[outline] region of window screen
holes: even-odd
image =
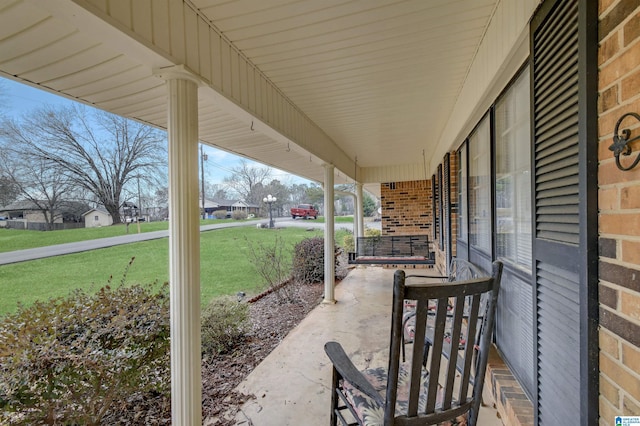
[[[497,103],[495,109],[496,151],[496,240],[496,254],[498,258],[506,259],[529,271],[531,270],[531,207],[530,114],[529,71],[527,68]]]

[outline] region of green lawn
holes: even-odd
[[[337,223],[353,223],[353,216],[335,216],[334,218],[334,222]],[[324,216],[320,216],[315,220],[311,219],[307,219],[313,222],[325,223],[325,218]]]
[[[114,283],[119,283],[130,259],[135,256],[135,260],[128,272],[127,283],[138,283],[163,282],[168,280],[168,238],[158,240],[122,245],[114,247],[14,264],[0,266],[0,315],[14,311],[18,302],[30,304],[37,300],[66,295],[75,288],[96,290],[105,285],[112,275]],[[201,292],[203,305],[212,298],[223,295],[232,295],[239,291],[243,291],[250,295],[259,293],[265,288],[252,266],[247,247],[247,239],[253,242],[274,242],[276,234],[292,245],[307,237],[322,236],[322,230],[311,232],[295,227],[273,230],[257,229],[251,226],[205,232],[201,234]],[[42,238],[47,238],[51,232],[36,232]],[[32,247],[22,243],[13,242],[14,247],[22,244],[24,248]]]
[[[124,224],[95,228],[82,228],[76,229],[44,232],[40,231],[29,231],[0,228],[0,253],[24,249],[81,241],[126,235],[128,233],[132,234],[138,232],[137,224],[130,224],[127,232],[127,226]],[[144,222],[140,223],[140,227],[141,233],[163,230],[168,230],[169,222],[165,221],[157,222]],[[228,222],[229,219],[218,220],[216,219],[210,219],[206,220],[201,220],[201,225],[205,225]]]

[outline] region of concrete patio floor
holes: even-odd
[[[313,310],[283,341],[238,387],[237,391],[256,397],[246,403],[236,417],[236,424],[250,426],[290,425],[325,426],[329,424],[330,402],[331,366],[324,352],[324,344],[331,340],[339,341],[358,368],[387,366],[393,274],[394,270],[377,267],[355,268],[335,289],[336,304],[322,304]],[[489,392],[485,392],[485,400],[490,406],[481,408],[478,424],[482,426],[502,426]]]

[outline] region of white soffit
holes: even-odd
[[[223,36],[318,129],[304,135],[321,132],[337,144],[336,156],[343,153],[358,165],[351,170],[337,170],[336,184],[354,177],[375,179],[421,179],[430,174],[431,157],[447,123],[496,8],[499,0],[187,0],[186,4]],[[179,0],[128,1],[92,0],[0,0],[0,74],[120,114],[162,127],[166,126],[166,92],[163,81],[153,76],[153,69],[179,63],[180,48],[161,21],[148,22],[157,15],[170,20]],[[205,88],[200,103],[200,136],[202,141],[317,181],[323,181],[322,163],[332,160],[315,155],[329,151],[295,146],[296,135],[283,136],[247,113],[238,114],[225,103],[209,102],[213,88]],[[202,47],[183,42],[185,59],[197,57]],[[106,19],[91,15],[103,9],[112,14]],[[286,123],[291,110],[276,119]],[[184,23],[184,33],[195,31]],[[177,50],[162,51],[163,44]],[[150,19],[139,19],[146,12]]]

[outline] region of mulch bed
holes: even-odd
[[[253,370],[286,336],[312,310],[321,302],[324,289],[324,283],[306,284],[288,283],[248,300],[251,329],[242,341],[231,352],[224,354],[204,354],[202,362],[203,400],[202,405],[204,425],[235,426],[234,416],[251,396],[244,395],[234,390]],[[168,395],[145,394],[134,397],[125,406],[113,411],[103,420],[103,424],[114,425],[171,425],[171,403]],[[336,270],[336,284],[347,275],[349,265],[345,254],[340,254]]]
[[[210,420],[205,424],[234,425],[233,417],[250,397],[233,391],[242,381],[285,337],[322,299],[324,284],[318,283],[306,285],[286,285],[283,289],[265,294],[250,304],[249,312],[252,326],[245,342],[239,346],[231,353],[204,358],[202,367],[203,383],[203,418]]]

